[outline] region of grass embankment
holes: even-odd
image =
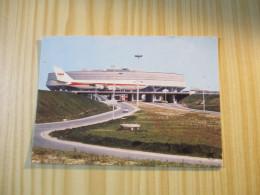
[[[201,104],[203,101],[203,94],[194,94],[187,97],[179,102],[185,105],[190,108],[196,109],[203,110],[203,104]],[[205,109],[209,111],[215,111],[220,112],[220,104],[219,95],[217,94],[205,94]]]
[[[51,135],[60,139],[77,141],[79,142],[105,146],[122,148],[162,153],[183,155],[205,157],[221,158],[221,139],[220,120],[219,116],[208,115],[206,114],[186,112],[144,104],[140,104],[141,111],[132,116],[125,117],[125,119],[118,119],[114,121],[110,121],[103,123],[84,127],[76,128],[71,130],[57,131],[52,132]],[[138,131],[118,130],[121,123],[137,123],[141,125],[141,129]]]
[[[62,151],[37,147],[33,147],[32,154],[32,163],[37,164],[62,164],[69,165],[67,164],[80,165],[93,165],[98,166],[103,165],[126,166],[137,166],[160,167],[174,167],[197,168],[210,168],[215,166],[194,165],[183,163],[165,162],[150,160],[136,160],[124,159],[115,157],[99,155],[90,154],[82,152],[72,151]]]
[[[36,119],[36,123],[40,123],[53,122],[61,121],[64,119],[68,120],[81,118],[90,116],[98,114],[112,110],[112,108],[103,103],[90,99],[86,97],[71,93],[67,92],[51,91],[38,90],[38,99]]]

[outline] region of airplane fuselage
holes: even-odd
[[[143,81],[131,80],[75,80],[73,79],[59,67],[53,67],[56,75],[57,80],[55,80],[61,84],[61,85],[66,86],[74,87],[80,89],[90,89],[109,90],[134,90],[146,88],[147,86]]]
[[[139,89],[143,89],[147,87],[147,85],[145,85],[143,81],[139,81],[139,86],[138,85],[136,80],[122,80],[118,81],[104,80],[95,81],[91,80],[74,80],[63,85],[65,86],[69,86],[81,89],[90,89],[109,90],[137,90],[138,86],[139,88]]]

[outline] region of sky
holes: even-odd
[[[219,90],[218,51],[218,37],[204,37],[150,36],[47,36],[42,38],[41,45],[40,64],[39,81],[38,88],[47,90],[46,84],[48,73],[53,72],[53,66],[59,67],[66,71],[79,71],[83,69],[109,69],[112,65],[116,68],[120,68],[137,69],[145,71],[152,71],[176,73],[184,75],[186,84],[186,90],[193,88],[202,88],[210,90]],[[143,56],[138,63],[138,59],[134,56],[138,54]]]

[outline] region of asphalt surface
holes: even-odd
[[[34,146],[57,149],[64,150],[71,150],[75,149],[72,147],[68,144],[64,144],[58,143],[55,141],[48,139],[42,135],[46,135],[50,132],[56,130],[63,130],[68,129],[95,124],[100,123],[107,121],[112,120],[113,116],[113,115],[112,111],[89,117],[74,120],[58,122],[35,124],[34,140],[33,142]],[[131,114],[135,112],[136,108],[134,106],[122,102],[118,102],[118,104],[117,108],[114,113],[114,117],[115,119],[123,117]],[[123,113],[123,108],[128,108],[130,112],[126,113]]]
[[[183,107],[182,105],[174,103],[146,103],[149,104],[155,105],[157,106],[170,108],[184,111],[196,112],[210,114],[216,114],[216,115],[220,114],[220,112],[210,111],[205,111],[196,109],[186,108],[188,107]]]
[[[49,132],[56,130],[63,130],[77,127],[90,125],[103,122],[108,121],[112,119],[112,112],[108,112],[101,114],[97,115],[80,119],[62,122],[47,123],[41,124],[36,124],[35,127],[34,138],[33,145],[38,147],[51,148],[59,150],[75,150],[95,154],[102,155],[106,155],[123,158],[134,159],[146,159],[162,161],[176,162],[181,163],[198,164],[218,166],[222,166],[222,159],[210,159],[204,158],[172,155],[131,150],[115,148],[86,144],[75,142],[62,140],[49,136]],[[119,102],[116,110],[114,114],[115,118],[120,118],[131,114],[137,111],[135,107],[129,104],[123,102]],[[123,108],[129,108],[129,113],[123,113]]]

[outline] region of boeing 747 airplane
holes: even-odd
[[[53,67],[56,75],[57,79],[56,81],[61,83],[62,85],[67,86],[73,87],[81,89],[91,89],[110,90],[137,90],[137,88],[142,89],[146,88],[147,86],[143,81],[139,81],[139,85],[138,85],[136,80],[117,80],[113,81],[109,80],[75,80],[73,79],[59,67]]]

